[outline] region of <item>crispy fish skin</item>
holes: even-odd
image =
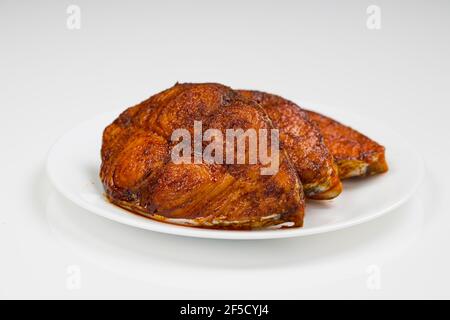
[[[294,103],[283,98],[275,95],[257,91],[239,90],[239,93],[245,97],[260,104],[267,113],[274,126],[280,130],[280,139],[292,162],[298,173],[304,189],[305,195],[309,198],[319,200],[326,200],[336,198],[342,191],[342,185],[338,175],[338,170],[332,156],[327,147],[319,130],[309,118],[307,113]]]
[[[388,171],[388,166],[385,157],[385,148],[361,133],[330,118],[315,112],[306,110],[311,120],[317,125],[321,132],[330,151],[333,155],[339,169],[339,175],[341,179],[346,179],[354,177],[364,177],[383,173]]]
[[[102,160],[100,175],[107,197],[111,202],[132,212],[161,221],[197,227],[221,229],[259,229],[284,224],[284,227],[299,227],[303,226],[304,208],[304,197],[301,183],[288,157],[282,149],[279,154],[279,171],[275,174],[270,176],[260,175],[261,164],[220,164],[194,163],[176,164],[172,161],[171,150],[177,143],[171,141],[171,136],[175,129],[186,129],[192,133],[194,121],[202,121],[204,131],[210,128],[221,130],[236,128],[246,129],[273,129],[270,120],[258,104],[244,99],[230,88],[217,84],[178,84],[123,112],[104,132],[101,154]]]

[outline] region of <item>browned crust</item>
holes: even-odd
[[[290,221],[292,227],[299,227],[303,225],[304,201],[301,183],[284,150],[280,154],[280,167],[278,173],[272,176],[263,176],[259,174],[262,164],[250,165],[228,165],[188,164],[176,165],[171,162],[170,152],[174,144],[170,140],[173,130],[180,128],[192,129],[194,120],[202,121],[204,126],[203,130],[210,128],[224,129],[238,127],[243,129],[252,128],[273,128],[268,117],[258,104],[244,99],[229,88],[218,84],[176,84],[175,86],[127,110],[105,130],[103,135],[101,177],[108,199],[113,203],[135,213],[174,224],[188,220],[190,226],[225,229],[258,229]]]
[[[328,117],[312,111],[306,111],[313,122],[314,121],[320,130],[331,153],[333,154],[335,161],[338,165],[340,178],[345,179],[353,177],[363,177],[383,173],[388,171],[388,166],[385,157],[385,148],[361,133]]]
[[[280,130],[280,139],[292,162],[297,171],[302,182],[305,194],[309,198],[321,200],[336,198],[342,191],[342,185],[339,178],[337,167],[330,152],[324,142],[321,132],[309,118],[307,113],[294,103],[279,96],[257,91],[239,90],[240,94],[260,104],[268,114],[274,126]]]

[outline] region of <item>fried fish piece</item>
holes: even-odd
[[[294,166],[298,173],[304,189],[305,195],[309,198],[320,200],[331,199],[337,197],[342,191],[342,185],[338,175],[338,170],[332,155],[329,151],[319,130],[309,118],[307,113],[294,103],[283,98],[272,94],[257,91],[239,90],[239,93],[245,97],[260,104],[267,113],[271,120],[274,126],[280,130],[280,139]]]
[[[310,119],[317,125],[321,132],[329,149],[333,155],[339,169],[339,175],[341,179],[345,179],[353,177],[363,177],[383,173],[388,171],[388,166],[385,157],[385,148],[361,133],[328,117],[312,111],[307,111]]]
[[[260,170],[263,166],[259,161],[255,164],[222,164],[201,162],[175,163],[171,155],[173,148],[177,144],[170,139],[175,129],[185,129],[192,133],[195,121],[202,121],[204,131],[210,128],[220,130],[223,134],[226,129],[239,128],[244,130],[251,129],[273,129],[270,120],[259,105],[243,98],[231,89],[221,84],[178,84],[125,111],[104,132],[101,154],[102,160],[100,175],[107,197],[112,203],[138,214],[155,219],[171,223],[207,228],[230,229],[256,229],[283,224],[284,227],[301,227],[303,223],[304,209],[304,197],[301,183],[288,157],[283,150],[279,151],[279,171],[272,175],[261,175]],[[267,142],[270,149],[272,141]]]

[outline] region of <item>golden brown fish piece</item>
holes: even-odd
[[[325,140],[325,142],[334,157],[339,169],[339,175],[341,179],[374,175],[388,171],[388,166],[385,159],[385,148],[369,138],[355,130],[321,114],[311,111],[307,111],[310,118],[319,128]]]
[[[302,186],[294,168],[283,150],[279,151],[279,171],[273,175],[261,175],[260,170],[264,166],[259,160],[256,164],[174,163],[170,153],[176,144],[171,138],[175,129],[186,129],[192,133],[195,121],[202,121],[204,131],[210,128],[220,130],[223,134],[226,129],[273,129],[270,120],[259,105],[245,99],[229,88],[218,84],[176,84],[175,86],[154,96],[121,114],[111,125],[106,128],[103,135],[101,177],[108,199],[115,204],[136,213],[165,222],[201,227],[227,229],[255,229],[282,224],[291,227],[299,227],[303,225],[304,201]],[[273,143],[269,140],[268,149]]]
[[[300,177],[305,193],[308,198],[322,200],[336,198],[342,191],[342,186],[338,174],[338,170],[318,128],[311,121],[307,113],[294,103],[278,96],[258,91],[239,90],[240,93],[247,98],[260,104],[264,109],[272,121],[273,125],[280,130],[280,140],[289,156]]]

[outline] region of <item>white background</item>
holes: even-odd
[[[0,171],[0,298],[367,298],[450,298],[449,174],[450,35],[450,1],[436,1],[297,1],[124,1],[120,4],[104,1],[0,1]],[[57,138],[72,127],[98,113],[132,105],[177,82],[220,82],[236,88],[252,88],[274,92],[294,100],[313,101],[363,115],[394,129],[409,140],[422,154],[426,162],[426,179],[414,198],[395,212],[368,224],[329,234],[305,238],[251,242],[234,242],[191,239],[156,234],[111,222],[78,208],[57,194],[48,182],[44,169],[47,152]],[[81,7],[81,30],[68,30],[66,9],[71,3]],[[373,3],[381,8],[381,30],[368,30],[366,8]]]

